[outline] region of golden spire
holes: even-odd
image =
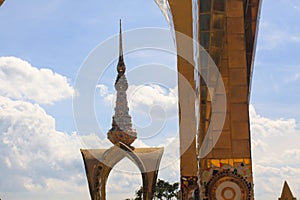
[[[120,26],[119,41],[119,59],[117,67],[117,70],[119,75],[123,75],[125,73],[126,67],[124,62],[123,53],[123,49],[122,34],[122,27],[121,18],[120,20]]]
[[[293,195],[287,182],[285,180],[281,196],[278,200],[296,200],[296,199]]]

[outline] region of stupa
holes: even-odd
[[[107,134],[110,141],[114,144],[121,142],[129,146],[134,142],[137,137],[137,133],[132,127],[131,116],[129,115],[129,111],[126,92],[128,88],[128,83],[125,75],[126,67],[124,62],[123,51],[122,39],[121,20],[120,23],[119,46],[120,44],[119,51],[119,58],[117,66],[117,70],[118,74],[115,83],[115,88],[117,92],[115,111],[115,115],[113,116],[112,123],[112,127]]]

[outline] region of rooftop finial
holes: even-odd
[[[289,186],[287,182],[285,180],[281,196],[279,199],[280,200],[296,200],[296,199],[293,195]]]
[[[123,53],[122,40],[122,22],[120,18],[120,26],[119,41],[119,57],[123,57]]]
[[[126,69],[123,57],[123,50],[122,35],[122,27],[121,18],[120,20],[120,26],[119,41],[119,59],[117,67],[118,74],[122,75],[124,74]]]

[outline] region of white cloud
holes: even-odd
[[[43,104],[51,104],[57,101],[67,98],[71,97],[73,93],[73,89],[69,84],[66,77],[56,73],[49,69],[44,68],[40,69],[34,67],[29,63],[25,61],[15,57],[0,57],[0,95],[16,99],[31,100],[38,103]]]
[[[106,141],[101,141],[97,135],[92,134],[81,137],[75,133],[69,134],[55,130],[55,119],[46,113],[44,109],[37,104],[16,100],[12,100],[6,97],[0,97],[0,126],[1,130],[0,141],[0,176],[6,182],[0,182],[0,193],[2,198],[20,199],[20,195],[24,199],[31,199],[34,197],[44,196],[44,199],[51,199],[55,196],[65,199],[84,199],[89,198],[89,193],[83,163],[79,149],[88,144],[90,148],[99,147],[99,142],[102,148],[107,148],[113,145]],[[136,189],[138,189],[141,183],[141,177],[136,167],[127,158],[116,167],[109,180],[110,184],[107,188],[109,196],[115,199],[120,197],[133,197]],[[179,143],[168,139],[170,148],[167,152],[166,158],[172,158],[168,155],[174,154],[178,146],[174,145]],[[171,167],[166,178],[174,179],[173,175],[178,175],[178,166],[176,167]],[[137,147],[148,147],[142,140],[138,140],[133,144]]]
[[[298,142],[300,139],[300,134],[299,123],[297,123],[295,119],[270,119],[257,114],[253,106],[250,106],[250,113],[251,119],[253,160],[254,173],[255,193],[256,199],[275,199],[280,196],[284,180],[287,180],[295,196],[299,197],[300,193],[300,172],[299,168],[300,164],[300,150]]]
[[[100,95],[101,97],[105,97],[108,93],[108,87],[102,84],[98,85],[95,87],[98,88],[100,91]]]
[[[146,107],[152,107],[156,105],[160,106],[160,107],[164,108],[165,112],[168,113],[172,112],[177,111],[177,88],[165,88],[159,85],[153,84],[148,85],[136,86],[134,85],[128,88],[128,99],[131,105],[132,109],[145,110],[143,109],[146,105]]]
[[[0,97],[0,153],[0,175],[2,180],[6,180],[0,182],[0,193],[2,197],[10,197],[10,192],[15,193],[13,195],[26,193],[34,195],[44,194],[46,200],[47,194],[75,194],[82,197],[86,196],[87,190],[85,183],[85,175],[79,150],[82,145],[80,138],[76,133],[70,135],[66,133],[60,132],[55,130],[55,119],[47,114],[39,105],[21,101],[14,101],[5,97]],[[20,199],[20,197],[15,197],[15,199]],[[51,195],[48,198],[52,199]]]
[[[154,116],[159,118],[163,116],[168,117],[172,117],[177,115],[177,102],[178,97],[177,92],[177,87],[173,88],[165,88],[159,85],[155,84],[150,84],[148,85],[137,86],[135,85],[130,85],[127,91],[127,95],[128,105],[131,110],[142,112],[144,113],[149,111],[155,107],[159,107],[163,113],[159,112]],[[112,104],[113,108],[115,104],[115,99],[116,92],[109,92],[108,87],[105,85],[101,84],[96,87],[100,89],[100,96],[103,97],[106,102]]]
[[[269,21],[262,21],[260,26],[259,37],[260,44],[258,46],[258,50],[274,50],[274,48],[282,47],[284,45],[294,43],[300,43],[300,35],[299,33],[294,31],[288,30],[288,27],[282,28],[280,25],[268,22]]]
[[[298,81],[300,78],[300,73],[296,73],[290,76],[285,79],[285,82],[289,83]]]

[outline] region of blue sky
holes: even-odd
[[[92,50],[98,45],[117,34],[119,30],[119,18],[123,19],[123,30],[148,27],[169,28],[167,23],[154,1],[139,0],[117,1],[92,0],[88,2],[81,1],[57,0],[43,2],[31,0],[18,2],[7,0],[0,9],[0,78],[0,131],[0,177],[0,196],[3,200],[8,199],[89,199],[84,170],[79,151],[83,145],[73,119],[72,102],[72,95],[78,71]],[[255,195],[258,200],[278,198],[284,179],[287,179],[296,196],[300,197],[300,151],[298,143],[300,136],[299,124],[300,120],[299,88],[300,78],[300,27],[298,23],[300,19],[300,2],[296,0],[263,0],[256,56],[253,74],[251,98],[251,111],[252,141],[254,165]],[[162,145],[167,146],[160,177],[172,181],[178,181],[178,161],[174,152],[177,146],[177,124],[176,78],[171,72],[166,85],[149,84],[142,88],[138,87],[130,74],[143,65],[154,65],[158,63],[168,66],[171,71],[175,69],[173,55],[164,52],[148,50],[133,52],[125,57],[128,71],[128,79],[132,84],[129,96],[132,117],[136,128],[145,139],[137,140],[136,146],[151,145]],[[115,63],[111,63],[107,68],[104,78],[100,79],[95,94],[95,110],[98,121],[105,135],[110,126],[114,100]],[[141,181],[136,168],[125,161],[119,164],[109,180],[108,193],[110,200],[131,197]],[[90,133],[87,139],[90,145],[109,147],[108,141],[98,141],[97,133]],[[147,127],[160,129],[156,135],[147,138]],[[155,120],[157,116],[161,116],[161,111],[167,117],[163,120]],[[158,77],[164,75],[157,73]]]

